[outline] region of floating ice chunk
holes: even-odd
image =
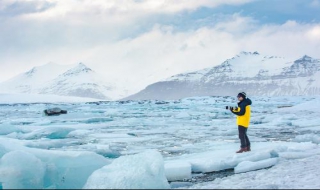
[[[69,133],[68,133],[67,137],[73,137],[82,138],[88,136],[88,134],[92,134],[93,132],[91,130],[79,129],[81,130],[76,130],[72,131]]]
[[[96,170],[110,163],[110,161],[99,155],[94,153],[88,152],[67,152],[59,151],[35,150],[33,153],[47,165],[46,169],[46,173],[44,181],[44,188],[68,189],[77,189],[82,188],[89,176]]]
[[[77,140],[65,139],[36,139],[38,140],[34,140],[26,141],[23,143],[25,147],[34,148],[47,149],[54,150],[67,147],[72,147],[72,150],[74,150],[78,148],[83,142],[81,139]],[[81,151],[86,150],[84,149],[80,149]],[[90,151],[92,151],[91,149]]]
[[[45,173],[45,166],[40,159],[29,153],[22,151],[13,151],[4,155],[1,160],[0,169],[0,178],[2,185],[4,189],[23,189],[28,188],[34,189],[43,188],[43,181]]]
[[[311,142],[316,144],[320,144],[320,136],[315,134],[307,134],[303,135],[299,135],[295,137],[294,141],[297,142]]]
[[[84,121],[84,123],[90,124],[93,123],[109,122],[113,121],[113,119],[111,118],[103,117],[105,118],[91,118]]]
[[[251,171],[257,170],[265,168],[268,168],[277,164],[278,160],[278,158],[272,158],[268,159],[255,162],[250,161],[246,161],[239,163],[237,167],[234,168],[234,172],[237,173],[241,173]]]
[[[180,113],[175,116],[175,117],[179,119],[188,118],[191,116],[186,112],[182,112]]]
[[[7,150],[5,149],[6,148],[1,145],[0,146],[0,158],[7,153]]]
[[[304,151],[308,151],[316,149],[319,147],[318,145],[311,142],[300,142],[302,143],[297,143],[290,146],[289,145],[287,151],[295,151],[293,152],[297,151],[299,152]]]
[[[318,108],[319,108],[320,104],[320,103],[319,99],[314,99],[316,100],[313,100],[298,104],[292,107],[284,108],[279,110],[278,112],[282,113],[285,112],[295,112],[293,113],[302,112],[315,112],[319,113],[320,112]]]
[[[192,171],[197,172],[204,172],[204,173],[216,171],[220,171],[228,169],[232,169],[237,166],[240,162],[247,161],[258,161],[268,159],[272,157],[272,151],[267,151],[263,152],[259,152],[255,153],[251,152],[241,154],[237,154],[232,157],[225,155],[218,156],[220,154],[217,154],[217,156],[210,159],[203,159],[191,160],[190,162],[192,166]]]
[[[284,152],[279,153],[279,157],[287,159],[300,159],[310,157],[316,155],[320,155],[320,150],[318,149],[311,149],[309,150],[305,150],[300,152],[296,151],[292,151]]]
[[[24,139],[29,139],[27,140],[34,139],[46,138],[51,139],[61,139],[66,138],[71,131],[76,130],[72,128],[62,127],[46,127],[48,128],[39,129],[27,134],[25,134],[21,137]]]
[[[191,164],[187,162],[181,161],[170,161],[165,163],[165,174],[169,182],[170,181],[176,181],[186,179],[190,179],[191,177]]]
[[[102,156],[92,152],[80,151],[68,151],[46,150],[37,149],[33,148],[29,148],[22,146],[18,140],[0,137],[0,144],[5,148],[4,151],[22,151],[34,155],[34,157],[40,160],[45,166],[45,174],[43,180],[43,186],[39,188],[47,189],[45,188],[64,189],[77,189],[82,188],[89,176],[96,170],[110,163],[110,161]],[[11,164],[16,164],[17,170],[24,171],[27,175],[27,171],[33,172],[37,170],[37,167],[35,166],[24,169],[26,165],[30,165],[29,161],[24,162],[24,157],[26,156],[21,155],[19,159],[23,159],[19,165],[20,161],[16,161]],[[1,162],[1,166],[6,167],[7,163]],[[0,175],[0,184],[3,178]],[[7,155],[10,153],[6,153],[2,158]]]
[[[163,159],[160,153],[154,150],[150,150],[136,155],[124,156],[117,159],[113,161],[113,163],[100,169],[95,171],[88,179],[86,185],[85,183],[84,189],[149,189],[166,189],[171,188],[165,176]]]
[[[116,150],[104,149],[97,149],[94,151],[98,154],[108,158],[117,158],[121,156],[121,153],[120,152]]]
[[[186,151],[186,149],[182,147],[178,147],[176,146],[174,147],[170,147],[163,149],[163,152],[167,153],[176,154],[181,154]]]
[[[21,130],[15,126],[13,125],[0,125],[0,135],[5,135],[15,132],[20,132]]]

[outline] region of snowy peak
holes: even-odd
[[[315,59],[309,56],[306,55],[301,58],[293,62],[296,64],[306,65],[306,67],[309,63],[309,66],[313,64],[311,63],[315,63],[316,65],[320,63],[320,60],[319,59]]]
[[[91,69],[81,62],[80,62],[75,69],[79,71],[80,72],[93,72],[93,70]]]
[[[56,94],[58,95],[69,96],[86,97],[100,99],[110,99],[110,95],[111,91],[115,89],[115,88],[109,85],[95,72],[84,64],[80,63],[74,67],[68,70],[54,79],[39,91],[40,93],[45,94]]]
[[[81,63],[69,65],[61,65],[53,63],[49,63],[42,66],[35,67],[30,70],[15,77],[5,82],[0,84],[0,88],[1,92],[6,93],[46,94],[69,96],[83,97],[101,99],[116,99],[119,93],[115,91],[118,90],[112,86],[105,81],[102,77],[87,66],[85,64]]]
[[[273,75],[280,75],[283,70],[287,65],[288,61],[281,57],[275,56],[264,56],[257,52],[239,52],[241,53],[232,58],[225,61],[221,64],[213,67],[198,71],[176,75],[168,79],[170,81],[198,81],[209,82],[215,80],[237,79],[242,78],[254,78],[269,77]]]
[[[241,53],[237,56],[246,55],[260,55],[259,52],[255,51],[256,52],[249,52],[244,51],[240,52]]]
[[[37,71],[37,69],[38,68],[34,67],[33,68],[25,73],[23,74],[28,77],[32,77]]]
[[[286,58],[275,56],[266,56],[256,52],[242,52],[234,57],[225,61],[219,65],[209,68],[197,71],[175,75],[165,80],[150,85],[145,89],[136,94],[129,97],[126,99],[152,99],[169,100],[195,96],[228,96],[233,95],[241,91],[244,91],[253,96],[299,95],[320,95],[320,60],[311,57],[306,55],[295,61],[284,59]]]
[[[295,61],[294,62],[290,67],[284,68],[284,70],[282,74],[286,76],[310,76],[320,70],[320,60],[314,59],[311,57],[306,55],[301,58]]]
[[[310,62],[315,59],[313,59],[313,58],[307,55],[304,55],[303,57],[295,61],[296,62],[306,62],[304,61]]]
[[[320,60],[319,59],[315,59],[309,56],[306,55],[301,58],[294,61],[294,64],[298,64],[306,66],[315,65],[311,63],[319,64],[320,62]]]
[[[78,75],[84,73],[93,73],[95,72],[84,64],[83,63],[79,63],[77,66],[69,70],[62,74],[65,76],[76,75]]]
[[[10,79],[0,84],[0,88],[1,92],[12,93],[36,93],[38,88],[43,84],[54,79],[57,76],[63,73],[67,70],[73,67],[75,65],[61,65],[53,63],[49,63],[42,66],[33,67],[32,69],[28,71]]]
[[[35,67],[34,67],[30,70],[24,73],[25,76],[29,77],[33,77],[37,75],[37,74],[46,73],[58,73],[63,71],[70,67],[71,66],[67,66],[56,64],[51,62],[44,65]]]

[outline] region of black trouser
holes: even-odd
[[[239,125],[238,127],[239,133],[239,138],[241,142],[241,148],[250,147],[250,143],[249,139],[247,135],[247,128]]]

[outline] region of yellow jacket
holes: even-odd
[[[242,126],[247,128],[249,127],[251,112],[250,104],[251,106],[252,102],[251,100],[247,98],[242,101],[238,103],[238,108],[231,110],[232,112],[233,113],[237,115],[237,124],[238,126]]]

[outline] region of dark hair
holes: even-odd
[[[246,93],[244,92],[240,92],[238,95],[238,97],[243,97],[245,100],[246,96]]]

